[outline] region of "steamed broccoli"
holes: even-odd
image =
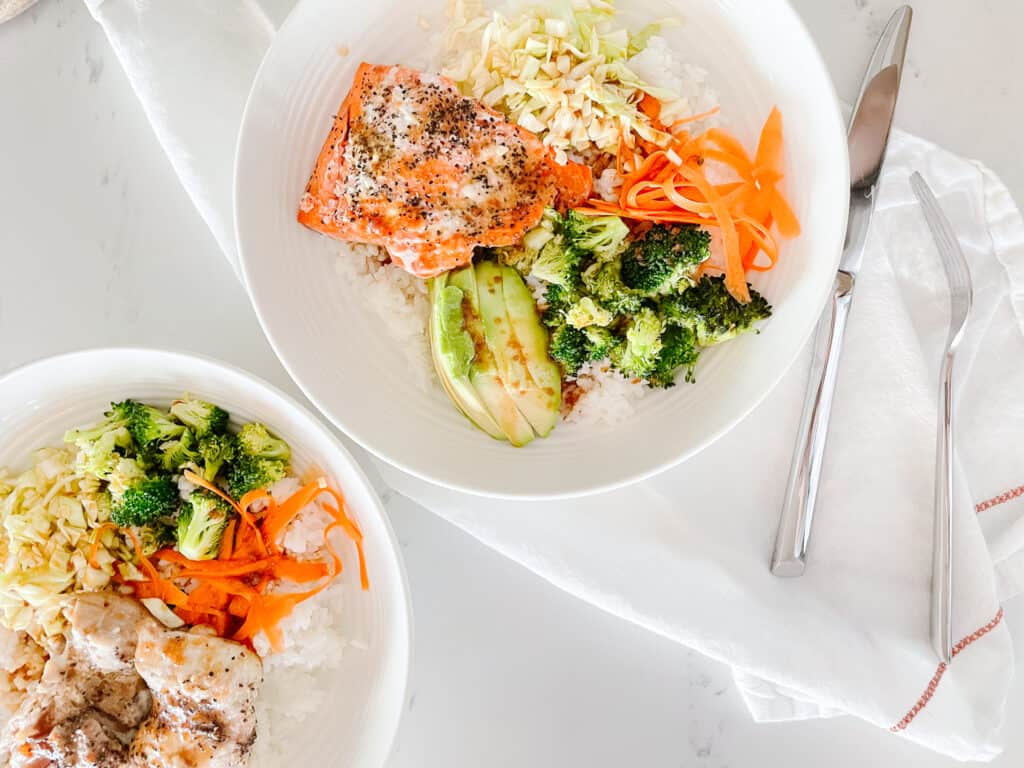
[[[78,444],[82,442],[90,443],[99,439],[108,433],[126,427],[130,420],[132,412],[131,401],[126,401],[122,403],[111,403],[111,410],[105,412],[103,421],[91,426],[68,430],[63,437],[65,442]]]
[[[139,539],[143,555],[148,556],[161,549],[171,546],[176,541],[175,532],[175,525],[163,519],[159,519],[135,530]]]
[[[643,297],[625,285],[621,277],[620,264],[617,259],[606,263],[595,262],[582,275],[584,289],[603,307],[618,315],[628,315],[639,311],[643,302]]]
[[[185,427],[173,420],[169,414],[155,407],[128,400],[120,405],[130,414],[127,427],[137,445],[141,448],[156,442],[167,441],[179,437],[184,431]]]
[[[626,377],[646,378],[654,371],[662,346],[661,335],[664,329],[663,321],[650,309],[644,306],[631,320],[626,332],[625,346],[616,347],[613,351],[613,363]]]
[[[231,507],[214,494],[203,491],[195,491],[190,495],[177,520],[176,535],[179,552],[191,560],[207,560],[215,558],[219,553],[222,540],[232,512]]]
[[[264,425],[253,421],[244,425],[238,433],[238,447],[241,452],[248,455],[287,462],[290,457],[290,448],[286,442],[271,435]]]
[[[751,302],[743,304],[731,296],[725,286],[724,277],[705,277],[682,294],[665,299],[660,306],[662,317],[670,324],[693,327],[699,346],[711,346],[731,339],[742,333],[753,329],[755,323],[771,315],[771,307],[762,295],[751,289]]]
[[[179,470],[187,465],[196,463],[200,459],[196,438],[190,430],[186,429],[179,438],[163,443],[159,446],[160,452],[159,458],[161,467],[166,471],[171,472]]]
[[[213,433],[222,433],[226,431],[229,416],[228,412],[216,405],[196,399],[187,398],[174,401],[170,409],[170,414],[191,429],[198,438]]]
[[[622,251],[626,237],[629,235],[629,228],[622,219],[616,216],[586,216],[570,209],[564,221],[563,230],[566,241],[571,247],[592,254],[597,261],[607,261],[612,259]]]
[[[545,244],[539,253],[531,268],[530,275],[547,283],[555,284],[568,288],[573,288],[579,285],[581,268],[581,253],[575,249],[566,245],[562,238],[556,237]]]
[[[568,324],[564,324],[555,329],[551,334],[549,352],[552,359],[561,365],[565,374],[571,376],[576,374],[589,357],[587,336],[584,332]]]
[[[160,518],[172,516],[177,509],[180,501],[177,484],[170,477],[155,477],[140,480],[127,489],[121,499],[115,503],[111,511],[111,520],[119,526],[143,526]]]
[[[630,244],[622,256],[621,276],[624,284],[646,296],[664,295],[674,291],[682,281],[691,276],[697,267],[709,257],[710,234],[696,227],[655,224],[642,238]]]
[[[529,273],[538,255],[545,245],[555,238],[557,229],[561,224],[561,217],[554,208],[546,208],[540,222],[526,233],[521,244],[517,246],[512,246],[495,249],[497,257],[500,262],[516,269],[524,275]]]
[[[79,450],[76,461],[77,471],[89,474],[103,480],[107,479],[121,458],[132,450],[133,444],[131,435],[127,428],[130,421],[130,409],[121,404],[112,404],[111,410],[106,412],[104,421],[89,427],[70,430],[64,434],[64,441],[75,444]]]
[[[564,323],[566,314],[572,306],[580,298],[577,290],[573,288],[567,288],[557,284],[547,284],[544,299],[544,309],[541,315],[542,322],[548,327],[554,329]]]
[[[226,489],[233,498],[239,498],[247,492],[257,488],[266,488],[285,476],[286,465],[283,461],[240,454],[229,464],[226,474]]]
[[[587,347],[588,359],[592,361],[598,361],[608,357],[614,347],[619,344],[619,339],[607,328],[596,326],[590,326],[582,330],[587,339]]]
[[[128,489],[148,478],[148,472],[137,459],[122,457],[117,460],[113,468],[107,475],[108,490],[115,501],[120,500],[125,494]]]
[[[111,473],[123,457],[123,453],[131,449],[132,445],[131,437],[126,427],[120,426],[105,432],[94,440],[81,437],[74,441],[79,449],[76,459],[76,468],[78,472],[90,474],[102,480],[108,479]]]
[[[661,337],[662,347],[652,371],[648,377],[649,382],[652,386],[669,387],[674,386],[678,370],[686,367],[686,381],[693,381],[693,369],[699,357],[699,351],[696,341],[696,334],[691,328],[674,325],[668,325]]]
[[[565,311],[566,322],[576,328],[581,329],[591,326],[607,327],[614,321],[614,314],[609,310],[596,304],[592,298],[584,297]]]
[[[212,482],[225,464],[235,458],[238,453],[238,439],[234,434],[226,433],[224,434],[208,434],[199,440],[198,452],[202,462],[202,475],[207,481]]]

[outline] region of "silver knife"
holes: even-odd
[[[771,563],[772,574],[782,577],[797,577],[804,572],[843,340],[857,276],[861,265],[902,76],[912,18],[912,8],[904,5],[894,13],[881,36],[868,67],[848,131],[851,178],[851,198],[846,239],[830,302],[819,323],[814,342],[812,363],[800,426]]]

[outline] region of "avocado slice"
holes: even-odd
[[[547,330],[540,321],[532,293],[518,273],[506,265],[502,270],[503,278],[503,290],[507,313],[512,326],[513,333],[521,346],[526,360],[526,365],[533,380],[551,400],[550,409],[557,415],[560,409],[562,380],[561,369],[549,356],[549,338]]]
[[[475,266],[481,314],[487,345],[494,356],[505,389],[537,433],[542,437],[549,434],[557,422],[559,413],[560,389],[553,393],[549,384],[540,384],[532,377],[527,358],[527,348],[533,349],[536,344],[528,338],[525,346],[515,332],[506,306],[503,268],[494,263],[484,261]],[[511,272],[510,281],[522,282],[518,274]]]
[[[467,298],[458,287],[447,284],[446,275],[432,279],[430,287],[431,308],[430,327],[430,341],[433,361],[439,380],[452,401],[472,423],[496,439],[505,439],[505,435],[481,400],[479,394],[470,379],[475,350],[474,341],[465,326],[463,303]]]
[[[471,266],[449,273],[449,284],[463,291],[469,312],[465,312],[466,329],[475,343],[475,357],[470,368],[469,379],[491,416],[511,443],[520,448],[535,439],[534,430],[505,389],[494,357],[486,341],[483,322],[481,316],[475,269]]]

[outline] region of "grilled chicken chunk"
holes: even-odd
[[[575,164],[560,166],[536,136],[504,119],[499,113],[461,95],[450,79],[402,67],[362,64],[322,149],[299,208],[298,220],[310,228],[339,239],[385,245],[394,262],[416,276],[430,277],[470,262],[475,246],[511,246],[539,221],[545,207],[552,204],[559,190],[571,192],[574,202],[588,197],[592,180],[588,168]]]
[[[134,666],[137,630],[140,625],[156,625],[138,602],[107,593],[78,596],[71,604],[68,613],[71,632],[62,653],[52,655],[47,662],[38,686],[25,699],[9,723],[0,746],[0,758],[7,754],[11,768],[110,768],[125,765],[135,730],[151,709],[150,693]]]
[[[255,700],[262,680],[262,663],[256,655],[238,643],[196,632],[170,631],[158,626],[147,625],[141,628],[135,655],[135,666],[150,688],[154,699],[153,714],[140,728],[132,748],[133,768],[159,765],[168,768],[191,768],[201,766],[212,768],[240,768],[245,765],[256,736]]]

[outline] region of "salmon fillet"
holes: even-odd
[[[560,167],[535,135],[506,121],[500,114],[461,94],[450,79],[401,67],[362,63],[328,135],[299,206],[298,222],[336,239],[384,245],[395,263],[418,277],[430,277],[469,263],[475,246],[502,246],[514,244],[541,219],[544,208],[554,201],[562,180],[569,179],[572,200],[590,189],[589,169],[575,164],[570,168]]]

